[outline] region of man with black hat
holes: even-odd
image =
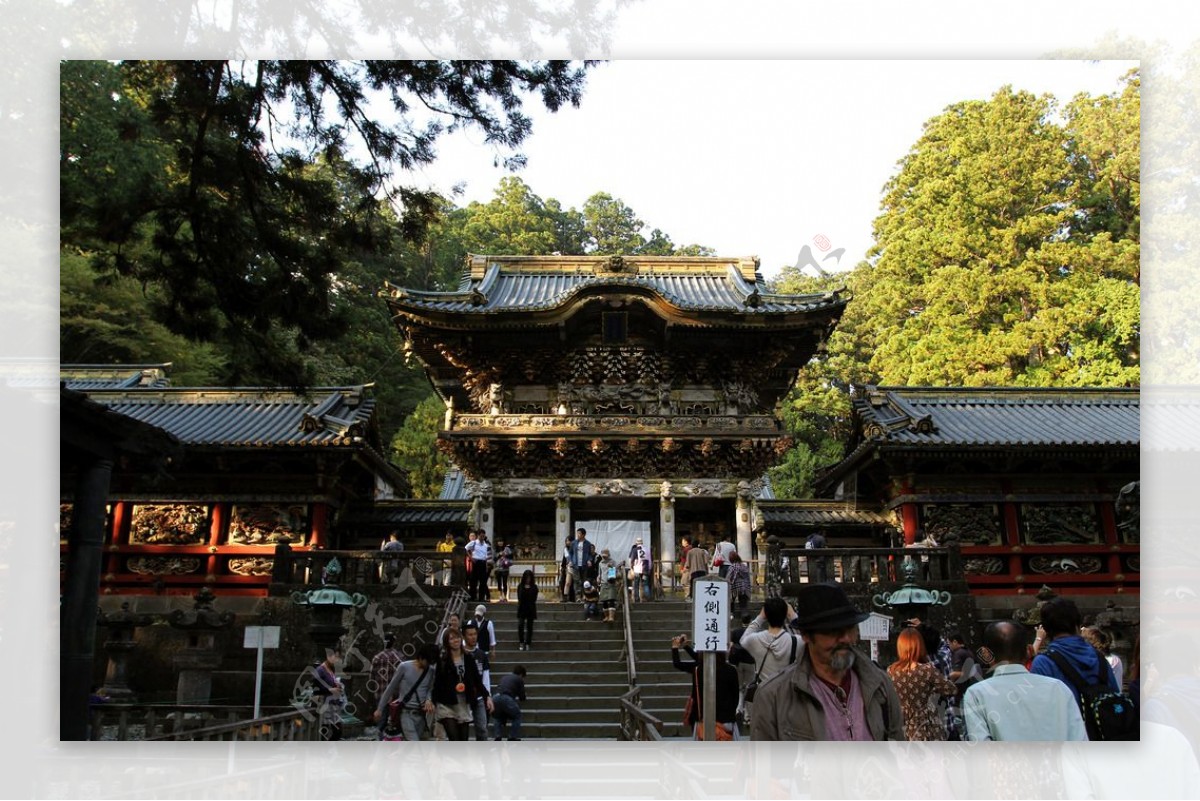
[[[797,594],[796,623],[806,647],[802,657],[761,685],[756,695],[751,739],[769,741],[804,740],[904,740],[903,718],[899,699],[889,677],[854,647],[858,640],[858,624],[870,616],[854,608],[841,586],[836,584],[805,584]]]

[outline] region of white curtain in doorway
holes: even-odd
[[[625,561],[636,538],[641,536],[648,553],[650,549],[650,521],[616,520],[596,520],[594,521],[576,521],[574,529],[583,528],[587,531],[587,539],[595,545],[597,555],[606,547],[609,551],[614,561],[618,563]]]

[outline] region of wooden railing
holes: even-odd
[[[1137,545],[1059,545],[967,546],[962,548],[953,545],[930,548],[828,548],[816,549],[768,547],[764,572],[769,595],[782,583],[804,583],[821,579],[821,559],[825,566],[824,578],[847,583],[870,582],[885,584],[904,584],[906,579],[902,566],[910,558],[917,569],[915,580],[918,585],[964,581],[972,594],[1009,594],[1021,588],[1036,588],[1043,584],[1073,593],[1095,593],[1136,590],[1139,586],[1140,566]]]
[[[320,725],[318,716],[310,709],[295,709],[269,716],[194,729],[184,728],[152,739],[158,740],[219,741],[311,741],[320,739]]]
[[[302,550],[280,549],[275,552],[275,560],[271,580],[273,584],[288,585],[320,586],[323,576],[342,589],[377,587],[398,581],[432,585],[436,575],[440,584],[444,563],[449,559],[463,560],[462,554],[455,556],[437,552],[409,550],[391,553],[374,550]],[[556,560],[514,560],[510,573],[510,587],[518,583],[524,570],[534,569],[536,583],[542,592],[558,589],[558,564]],[[340,569],[336,576],[328,574],[327,569],[335,558]],[[451,569],[451,582],[461,568],[457,571]]]
[[[663,721],[643,709],[640,700],[640,687],[634,687],[620,697],[620,728],[619,739],[626,741],[657,741],[662,740]]]
[[[252,706],[105,703],[95,706],[91,713],[91,739],[140,740],[260,740],[283,741],[319,739],[319,721],[312,711],[295,707],[277,707],[264,717],[252,718]]]
[[[320,585],[326,580],[343,588],[380,585],[387,581],[388,576],[430,585],[435,572],[440,573],[446,555],[433,551],[407,551],[387,553],[376,550],[297,550],[276,548],[271,579],[272,583],[298,585]],[[328,571],[335,558],[340,569],[335,575]]]
[[[624,651],[623,655],[626,661],[629,690],[620,697],[619,723],[620,727],[619,739],[629,741],[661,740],[663,724],[661,720],[642,709],[640,697],[640,688],[637,683],[636,654],[632,633],[631,604],[625,571],[618,570],[618,593],[622,614],[625,639]]]
[[[836,580],[844,583],[869,582],[892,584],[905,582],[903,565],[906,558],[911,557],[916,567],[916,580],[918,584],[962,580],[963,574],[959,550],[955,547],[931,548],[832,548],[810,549],[797,548],[773,549],[779,554],[773,560],[769,552],[766,572],[768,585],[820,581],[823,574],[825,580]]]

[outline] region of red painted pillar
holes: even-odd
[[[312,521],[310,547],[324,549],[328,547],[328,504],[316,503],[312,507]]]
[[[131,505],[127,502],[121,501],[113,504],[112,528],[109,534],[109,554],[106,561],[105,578],[114,577],[120,567],[120,557],[118,551],[119,546],[128,543],[129,522],[131,514]]]
[[[213,582],[216,578],[219,560],[217,555],[221,542],[221,537],[227,525],[230,509],[228,503],[218,503],[214,505],[209,536],[209,548],[210,554],[207,561],[206,576],[206,581]]]
[[[919,527],[919,517],[916,503],[903,503],[900,508],[904,540],[904,545],[911,545],[917,541],[917,535]]]
[[[1005,539],[1010,548],[1010,555],[1008,559],[1009,575],[1015,580],[1017,576],[1024,575],[1021,552],[1020,525],[1017,504],[1013,502],[1003,502],[1002,507],[1003,523]],[[1006,494],[1012,492],[1007,485],[1003,488]],[[1024,592],[1023,587],[1018,589],[1018,592]]]

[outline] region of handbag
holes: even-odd
[[[770,652],[769,646],[756,671],[754,678],[747,684],[743,694],[744,703],[748,704],[753,702],[757,690],[760,684],[760,675],[766,659]],[[794,663],[796,658],[797,646],[796,636],[792,633],[792,649],[789,664]],[[778,637],[784,636],[782,632]]]
[[[402,700],[393,699],[388,705],[388,714],[385,726],[381,727],[380,734],[381,739],[387,741],[395,741],[404,740],[401,724],[401,717],[405,706],[415,693],[425,679],[430,670],[427,666],[416,682]]]

